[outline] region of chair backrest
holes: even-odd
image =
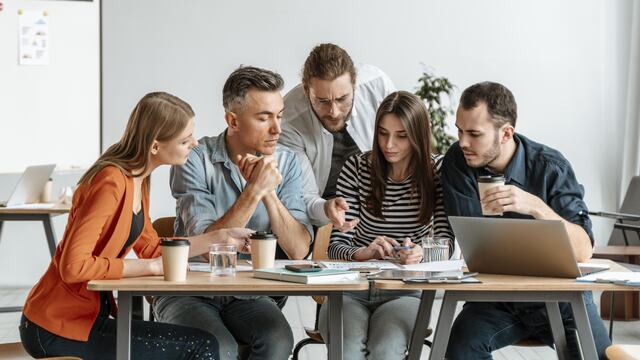
[[[159,237],[174,237],[174,230],[175,216],[165,217],[159,218],[154,221],[152,225]]]
[[[312,260],[324,260],[329,258],[327,253],[331,234],[333,225],[330,223],[317,229],[314,241],[312,256]]]
[[[622,213],[640,215],[640,176],[634,176],[631,180],[628,187],[622,204],[618,212]],[[622,231],[618,230],[613,230],[609,241],[609,245],[624,245],[624,241]],[[634,232],[627,231],[627,236],[630,245],[639,245],[640,241]],[[640,225],[640,222],[626,221],[623,223],[627,224]]]
[[[318,261],[328,259],[328,248],[333,225],[330,223],[318,228],[315,235],[312,256],[312,260]],[[324,296],[312,296],[316,303],[320,305],[325,301]]]

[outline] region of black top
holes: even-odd
[[[516,143],[516,152],[504,171],[505,184],[513,185],[540,198],[559,215],[568,221],[583,227],[593,242],[593,236],[587,206],[583,200],[584,194],[583,186],[579,184],[568,160],[564,158],[560,152],[547,146],[535,142],[519,134],[514,134],[514,139]],[[472,168],[467,165],[458,142],[455,142],[447,152],[442,168],[442,178],[445,209],[449,216],[465,216],[482,217],[482,213],[477,184],[477,177],[484,175],[496,175],[488,168]],[[502,217],[509,218],[533,218],[530,216],[506,211]]]
[[[142,232],[144,225],[144,219],[143,212],[141,209],[137,214],[133,213],[132,218],[132,222],[130,231],[129,236],[122,249],[118,257],[122,256],[125,249],[129,247],[139,237]]]
[[[322,198],[329,199],[336,196],[336,186],[339,175],[345,162],[353,155],[362,153],[361,152],[354,140],[347,131],[347,125],[340,131],[333,134],[333,143],[331,167],[328,179],[323,193]]]
[[[137,214],[133,213],[132,216],[132,222],[130,231],[129,236],[122,249],[118,257],[122,256],[125,249],[129,247],[139,237],[142,232],[144,225],[144,217],[143,212],[141,209]],[[110,292],[104,291],[101,294],[101,304],[99,316],[102,317],[107,317],[111,314]]]

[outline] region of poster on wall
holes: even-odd
[[[49,20],[47,11],[23,10],[18,10],[19,19],[18,23],[19,45],[19,65],[49,65],[49,51],[48,34],[49,28],[48,24]]]

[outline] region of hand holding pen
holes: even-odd
[[[422,261],[423,255],[423,251],[422,247],[412,242],[410,238],[406,237],[404,240],[403,244],[393,248],[397,251],[397,254],[402,264],[409,264],[418,263]]]

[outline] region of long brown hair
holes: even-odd
[[[111,165],[118,167],[126,176],[135,177],[145,174],[148,169],[150,161],[150,152],[154,141],[168,141],[180,135],[194,116],[194,112],[189,104],[175,96],[164,92],[152,92],[144,96],[137,104],[131,114],[121,139],[106,150],[80,179],[79,184],[89,183],[98,172],[106,166]],[[143,170],[138,174],[133,175],[132,170]],[[145,185],[148,191],[149,181],[145,181]]]
[[[380,122],[385,115],[393,114],[399,118],[406,131],[413,150],[409,167],[412,175],[412,188],[416,190],[416,194],[420,199],[419,222],[426,224],[431,219],[435,206],[435,193],[434,164],[431,157],[432,151],[432,136],[430,128],[430,120],[428,112],[423,102],[414,94],[404,91],[397,91],[387,96],[380,105],[376,114],[373,144],[370,154],[371,166],[371,193],[366,200],[366,206],[369,212],[382,219],[382,202],[384,198],[386,185],[389,172],[389,164],[380,148],[378,139]]]

